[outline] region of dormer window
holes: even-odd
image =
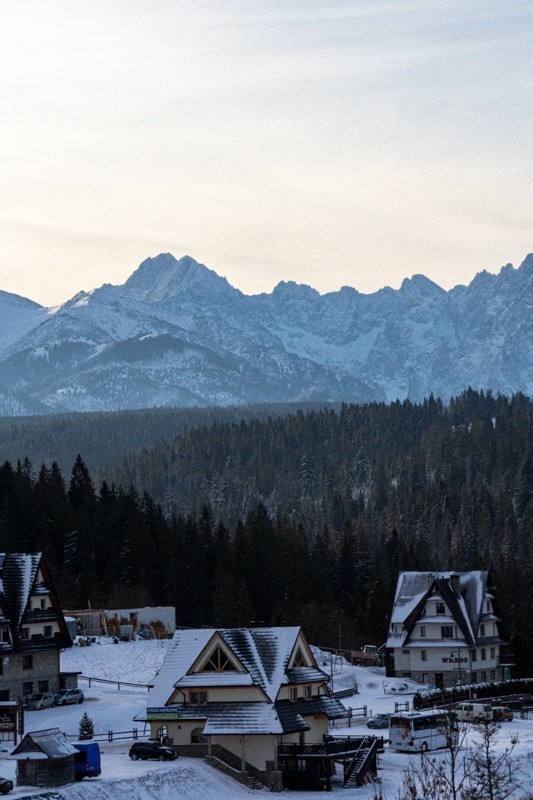
[[[441,615],[445,614],[445,604],[442,602],[436,602],[436,614]]]
[[[200,672],[228,672],[226,671],[238,672],[237,668],[230,658],[220,646],[217,646],[209,658],[199,671]]]
[[[297,652],[293,663],[293,667],[303,667],[307,666],[307,662],[303,654],[301,649],[299,648]]]

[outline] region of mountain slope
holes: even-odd
[[[186,256],[178,261],[169,253],[145,260],[122,287],[107,284],[89,293],[80,293],[59,308],[48,310],[18,297],[0,292],[0,381],[5,391],[15,392],[29,403],[55,411],[137,408],[161,405],[194,406],[318,400],[382,401],[409,398],[417,401],[432,393],[446,399],[469,386],[507,393],[518,391],[533,395],[533,255],[516,270],[509,264],[496,275],[480,272],[469,286],[459,286],[447,292],[420,274],[405,280],[398,291],[387,288],[366,296],[349,287],[322,296],[309,286],[281,282],[272,293],[247,297],[210,269]],[[6,401],[0,408],[6,414],[27,413]]]

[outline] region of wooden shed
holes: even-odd
[[[64,785],[75,781],[75,756],[78,751],[58,728],[44,730],[27,733],[11,755],[17,760],[17,785],[29,785],[44,788]]]

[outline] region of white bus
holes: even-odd
[[[396,751],[415,752],[424,752],[449,746],[451,741],[456,739],[458,731],[457,716],[452,712],[432,709],[425,711],[402,712],[392,715],[390,722],[389,733],[390,747]]]

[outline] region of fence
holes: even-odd
[[[149,737],[150,733],[146,731],[146,725],[145,730],[141,733],[138,729],[134,728],[129,731],[112,731],[110,730],[104,733],[98,733],[93,735],[90,741],[101,742],[112,742],[116,740],[128,739],[132,739],[135,741],[141,738]],[[67,739],[78,741],[79,737],[77,734],[65,734]]]
[[[408,712],[410,706],[409,701],[401,702],[396,701],[398,702],[395,702],[395,713],[402,712]]]
[[[133,682],[120,681],[93,677],[91,676],[79,675],[77,680],[84,680],[88,681],[88,686],[91,687],[92,683],[99,683],[115,685],[118,687],[118,691],[120,691],[121,687],[127,687],[142,688],[148,691],[153,688],[153,684],[131,683]]]
[[[368,710],[366,704],[365,706],[354,708],[350,707],[346,709],[346,716],[339,719],[348,719],[348,727],[351,727],[352,719],[357,718],[365,719],[368,715]],[[331,721],[334,728],[336,720]]]

